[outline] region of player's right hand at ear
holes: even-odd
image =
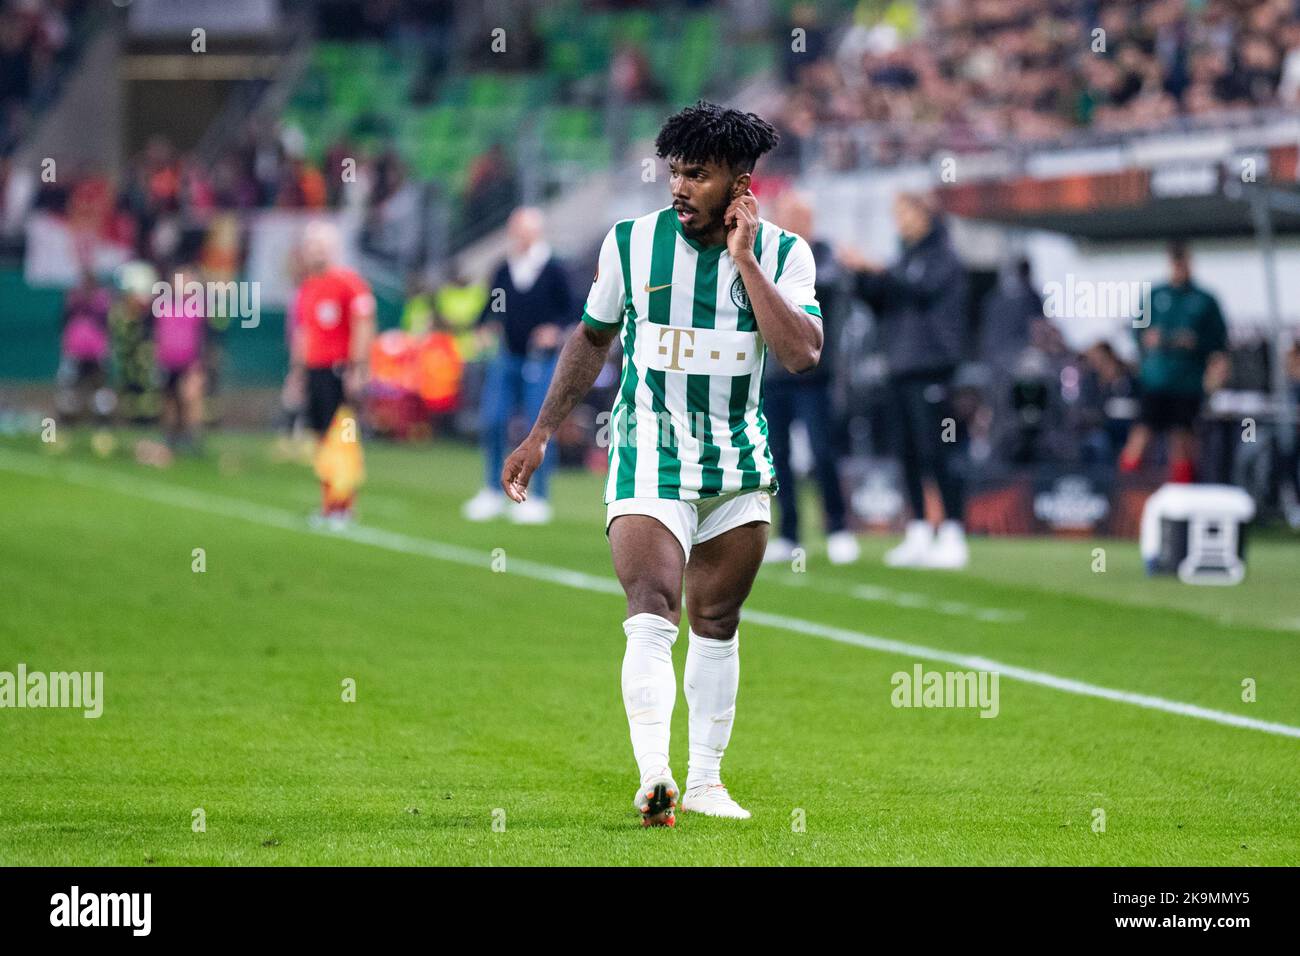
[[[540,446],[530,441],[525,441],[506,460],[502,471],[501,482],[502,489],[515,502],[522,503],[527,498],[527,487],[532,475],[540,465],[545,451],[545,446]]]

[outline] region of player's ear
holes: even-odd
[[[731,191],[733,201],[742,197],[749,191],[752,179],[751,173],[747,172],[743,172],[734,180]]]

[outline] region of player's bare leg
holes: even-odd
[[[751,815],[731,798],[721,780],[720,765],[732,731],[739,676],[738,630],[741,608],[751,589],[765,552],[770,524],[754,520],[694,546],[686,570],[685,598],[690,626],[690,643],[684,680],[689,713],[689,762],[687,786],[682,809],[714,816],[745,820]]]
[[[622,669],[622,689],[632,742],[641,782],[633,801],[641,815],[643,826],[673,826],[681,791],[669,771],[669,743],[672,712],[677,690],[671,652],[679,628],[682,580],[685,558],[678,540],[657,518],[632,514],[615,517],[608,528],[615,570],[627,597],[626,648]]]

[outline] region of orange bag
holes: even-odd
[[[418,372],[418,358],[416,344],[406,332],[393,328],[380,334],[375,338],[370,351],[370,378],[373,383],[411,392],[416,391]]]
[[[454,410],[458,406],[463,372],[463,362],[453,336],[443,332],[431,332],[418,342],[417,377],[417,391],[430,412],[442,413]]]

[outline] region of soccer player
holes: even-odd
[[[346,400],[355,403],[361,399],[366,377],[369,352],[375,333],[375,300],[368,284],[359,274],[339,264],[340,242],[337,228],[321,219],[308,224],[302,241],[301,260],[304,275],[293,309],[296,325],[291,341],[292,378],[305,374],[307,421],[322,442],[340,405]],[[328,481],[322,479],[322,507],[318,519],[334,527],[345,527],[351,521],[354,493],[335,493]]]
[[[645,826],[675,825],[675,807],[712,816],[744,819],[750,816],[729,794],[720,777],[721,760],[732,733],[739,676],[738,631],[739,613],[763,559],[770,520],[770,498],[777,486],[762,405],[763,370],[769,353],[791,372],[806,372],[818,365],[823,338],[812,251],[806,241],[761,219],[750,184],[756,161],[778,143],[777,131],[758,116],[701,101],[668,118],[656,140],[657,154],[668,161],[672,205],[616,224],[605,237],[580,325],[567,339],[534,428],[504,464],[500,483],[511,498],[520,503],[555,431],[597,378],[613,338],[621,336],[624,362],[611,420],[606,528],[616,572],[628,600],[621,685],[640,782],[633,800]],[[684,575],[689,636],[684,682],[689,715],[689,759],[686,792],[682,795],[669,766],[670,721],[677,691],[671,651],[678,636]]]

